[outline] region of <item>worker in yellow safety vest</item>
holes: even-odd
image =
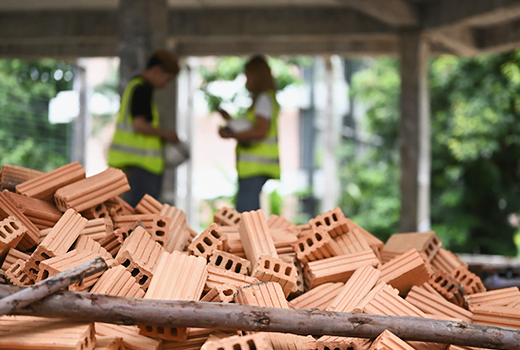
[[[275,83],[268,64],[263,56],[257,55],[249,59],[245,66],[246,86],[252,96],[252,104],[242,119],[249,122],[250,127],[242,128],[234,130],[231,117],[226,111],[219,109],[220,114],[228,121],[228,126],[219,129],[219,133],[222,138],[232,138],[237,140],[236,153],[236,162],[238,177],[238,191],[236,199],[236,209],[240,212],[255,210],[260,208],[259,196],[263,186],[268,179],[280,179],[280,168],[278,142],[278,116],[280,107],[276,99],[276,90]]]
[[[179,142],[176,132],[161,127],[159,113],[153,98],[153,90],[163,88],[176,77],[179,71],[178,61],[174,55],[165,50],[159,50],[153,53],[147,64],[146,69],[132,79],[126,87],[121,100],[121,104],[115,132],[108,154],[108,166],[119,168],[126,173],[131,190],[121,196],[132,206],[136,206],[146,193],[156,198],[160,195],[164,167],[163,141],[175,143]]]

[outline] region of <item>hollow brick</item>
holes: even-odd
[[[334,238],[334,242],[335,242],[339,249],[340,254],[348,254],[360,252],[368,250],[373,248],[368,244],[364,234],[358,229],[355,229]]]
[[[384,243],[379,239],[375,236],[370,233],[362,227],[357,224],[350,219],[348,217],[346,220],[348,226],[351,232],[352,231],[357,230],[362,233],[365,239],[370,246],[371,246],[375,253],[383,249]]]
[[[449,275],[442,270],[438,270],[430,279],[428,282],[430,286],[447,300],[459,306],[463,306],[465,303],[464,298],[465,292],[460,282],[453,277]]]
[[[251,265],[249,260],[240,257],[223,251],[218,250],[214,250],[209,258],[209,264],[216,267],[220,268],[240,274],[248,275],[251,269]]]
[[[39,229],[52,228],[57,222],[61,218],[62,214],[53,203],[7,191],[2,191],[34,225]]]
[[[170,221],[169,217],[157,214],[140,214],[136,215],[132,215],[118,216],[113,218],[114,229],[124,228],[125,232],[130,227],[140,221],[146,230],[151,236],[157,242],[166,249],[168,243],[171,237],[169,231]]]
[[[368,350],[372,344],[372,340],[368,339],[349,337],[327,336],[321,336],[316,342],[316,347],[313,349],[322,350],[332,350],[330,349],[339,350]]]
[[[167,204],[163,204],[163,206],[159,214],[170,218],[169,233],[169,240],[165,246],[166,251],[170,252],[177,251],[184,251],[188,245],[188,237],[190,236],[190,232],[187,227],[186,218],[186,214],[181,210]]]
[[[297,227],[300,231],[298,238],[299,238],[304,235],[313,230],[313,229],[309,223],[304,224],[298,225],[297,226]]]
[[[451,274],[454,270],[460,267],[466,267],[467,269],[467,264],[465,263],[452,252],[441,247],[434,256],[431,261],[432,267],[436,270],[444,270],[447,274]]]
[[[214,217],[214,222],[220,225],[221,226],[238,226],[241,220],[241,214],[233,208],[224,207],[215,212]]]
[[[267,255],[277,259],[278,257],[271,234],[266,221],[263,210],[260,209],[255,211],[245,212],[241,214],[241,218],[238,230],[246,256],[253,266],[257,264],[261,255]]]
[[[396,258],[385,264],[381,268],[381,275],[380,279],[391,285],[399,290],[401,295],[405,296],[411,288],[413,286],[422,284],[430,279],[430,275],[427,267],[423,259],[419,253],[415,248],[411,248],[408,252],[404,253]]]
[[[123,265],[117,265],[117,266],[110,268],[106,271],[103,274],[95,283],[90,292],[93,293],[135,298],[144,298],[145,292],[136,281],[129,271]]]
[[[324,283],[295,298],[289,302],[292,307],[296,309],[314,309],[325,310],[336,297],[344,285],[344,283],[340,282],[334,283],[330,282],[328,283]]]
[[[122,170],[114,168],[108,168],[100,173],[80,180],[74,183],[62,187],[56,190],[54,196],[57,207],[62,211],[72,208],[79,212],[103,203],[113,197],[122,194],[130,189],[125,173]]]
[[[122,245],[122,243],[114,232],[111,232],[105,237],[99,240],[100,245],[108,251],[111,255],[115,257],[118,253]]]
[[[132,233],[124,242],[117,254],[115,258],[117,262],[125,267],[129,271],[139,284],[143,290],[146,290],[150,284],[156,265],[161,254],[164,250],[160,244],[153,240],[150,234],[141,227],[137,227]]]
[[[304,268],[304,272],[307,288],[313,288],[318,285],[328,282],[345,282],[349,279],[356,269],[368,265],[375,267],[378,267],[379,261],[372,250],[368,250],[368,251],[334,257],[307,263],[309,264]]]
[[[0,192],[0,219],[5,219],[10,216],[16,218],[21,224],[27,228],[27,233],[23,235],[16,248],[22,251],[26,251],[36,246],[39,242],[39,231],[37,227],[24,215],[13,201],[4,194],[5,193]]]
[[[236,286],[230,285],[219,285],[212,288],[200,301],[209,302],[216,302],[229,303],[234,301],[234,295],[238,289]]]
[[[305,264],[309,262],[341,255],[343,252],[337,243],[331,237],[324,227],[321,226],[301,237],[293,244],[293,248],[296,253],[296,257],[301,263]],[[367,244],[367,248],[370,249],[370,248]]]
[[[484,305],[475,305],[470,307],[470,309],[473,313],[473,323],[474,323],[492,326],[520,329],[520,309],[507,307],[508,306]]]
[[[272,350],[273,348],[268,342],[266,334],[259,333],[243,336],[234,336],[222,339],[222,340],[205,343],[201,350],[250,350],[254,349],[259,350]]]
[[[270,229],[271,236],[272,236],[276,251],[279,257],[283,256],[290,257],[296,257],[293,245],[298,239],[297,237],[291,233],[286,229]]]
[[[294,286],[291,291],[290,296],[292,298],[296,297],[302,294],[306,291],[304,275],[303,268],[302,264],[294,257],[287,259],[283,256],[279,257],[286,262],[289,262],[293,264],[295,268],[296,274],[296,281]]]
[[[26,263],[25,269],[24,271],[35,281],[38,274],[41,261],[65,254],[73,244],[85,227],[87,220],[77,213],[72,209],[67,210],[45,238],[38,246]]]
[[[267,221],[267,225],[271,230],[276,229],[282,229],[286,230],[292,234],[293,235],[297,237],[301,234],[301,231],[298,226],[283,217],[273,214],[271,214]]]
[[[506,306],[511,303],[519,299],[520,299],[520,291],[518,287],[509,287],[511,288],[506,288],[490,291],[468,295],[464,297],[466,301],[469,306],[478,305],[489,305]]]
[[[212,254],[215,250],[223,250],[223,241],[226,241],[227,239],[220,229],[219,224],[213,223],[196,238],[188,247],[193,255],[202,257],[208,259]]]
[[[122,337],[124,346],[128,350],[161,350],[162,340],[152,338],[139,334],[138,328],[134,326],[126,326],[104,323],[96,322],[95,325],[96,335],[105,336],[115,336]]]
[[[27,232],[27,228],[18,220],[12,216],[8,216],[8,217],[0,221],[0,261],[3,260],[8,253],[11,248],[15,248]]]
[[[449,317],[460,320],[463,322],[472,322],[472,313],[467,310],[448,301],[442,297],[428,292],[421,288],[414,286],[408,294],[405,300],[406,300],[418,308],[425,313],[443,317]]]
[[[202,294],[207,277],[206,259],[200,257],[188,256],[184,255],[179,252],[163,252],[158,263],[149,287],[144,298],[146,299],[167,300],[177,300],[198,301]],[[146,335],[153,337],[158,337],[164,339],[183,341],[187,339],[186,328],[170,328],[150,326],[140,326],[140,333]],[[189,283],[185,282],[189,279]]]
[[[221,226],[221,230],[226,234],[227,238],[227,252],[240,257],[244,258],[246,257],[244,248],[241,239],[236,226]]]
[[[24,287],[25,286],[29,286],[34,284],[34,280],[29,277],[24,271],[26,260],[18,259],[12,264],[10,266],[5,272],[5,278],[13,285]]]
[[[15,186],[31,179],[35,178],[44,174],[44,172],[32,169],[14,165],[4,164],[0,171],[0,191],[7,190],[15,192]]]
[[[414,348],[398,337],[386,329],[385,331],[378,336],[374,341],[369,349],[370,350],[415,350]]]
[[[441,247],[442,243],[436,234],[432,231],[428,232],[416,233],[406,233],[394,234],[388,239],[383,248],[383,252],[401,253],[402,254],[414,248],[422,255],[426,258],[425,261],[431,261],[437,252]]]
[[[24,182],[16,186],[16,192],[27,196],[49,201],[54,201],[54,195],[57,190],[63,187],[85,178],[85,171],[79,162],[73,162],[41,175],[30,180]]]
[[[119,196],[115,196],[104,202],[104,204],[110,217],[125,215],[133,215],[137,214],[135,210],[132,206]]]
[[[217,286],[228,285],[234,286],[238,288],[249,285],[255,283],[261,282],[256,278],[240,274],[223,269],[208,265],[207,268],[208,276],[204,290],[206,292]]]
[[[364,311],[365,306],[369,304],[383,289],[387,290],[387,292],[394,293],[395,295],[399,295],[399,291],[391,286],[382,281],[380,281],[371,289],[361,300],[354,309],[353,312],[356,313],[363,313]]]
[[[480,277],[471,272],[465,267],[460,267],[452,271],[451,276],[461,283],[462,287],[463,287],[466,294],[472,294],[481,293],[487,291],[480,278]]]
[[[79,350],[93,350],[95,346],[95,333],[93,323],[81,323],[63,319],[46,318],[29,316],[2,316],[0,319],[0,348],[14,350],[64,349]]]
[[[102,218],[89,220],[88,220],[86,225],[84,229],[81,233],[82,236],[87,236],[91,238],[96,241],[98,241],[104,238],[114,230],[113,223],[109,217]]]
[[[278,258],[267,255],[261,255],[255,266],[253,264],[251,276],[256,278],[262,282],[277,282],[281,285],[286,297],[290,294],[296,282],[296,269],[294,264],[286,262]]]
[[[73,247],[75,250],[82,251],[87,251],[98,254],[104,259],[108,267],[110,267],[116,264],[115,260],[111,254],[103,247],[102,247],[100,243],[94,240],[88,236],[80,235],[76,241]]]
[[[339,207],[335,208],[314,218],[309,220],[309,223],[314,230],[321,226],[328,232],[331,237],[335,237],[343,234],[349,231],[347,221],[343,213]]]
[[[125,350],[124,346],[123,339],[122,337],[114,336],[96,336],[96,346],[93,350]]]
[[[373,267],[368,265],[360,268],[355,271],[339,292],[335,299],[330,304],[327,308],[326,311],[347,312],[352,312],[354,309],[367,293],[375,286],[379,279],[381,272]]]
[[[150,195],[146,193],[136,206],[135,209],[136,213],[141,214],[159,214],[163,206],[163,204],[159,201]]]
[[[85,210],[81,211],[81,215],[89,220],[90,220],[109,217],[110,215],[107,207],[104,202],[95,206],[89,208]]]
[[[24,261],[28,260],[30,256],[31,255],[21,252],[15,248],[10,248],[6,256],[2,265],[1,269],[5,271],[14,263],[18,260],[20,259]]]
[[[39,282],[60,273],[90,261],[101,255],[90,251],[71,250],[65,254],[61,255],[42,261],[39,267],[40,269],[38,276],[35,282]],[[101,272],[85,278],[81,281],[69,286],[68,289],[74,291],[88,291],[91,286],[95,284],[102,272]]]

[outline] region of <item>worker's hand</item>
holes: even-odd
[[[166,129],[164,129],[163,131],[162,129],[162,134],[161,136],[164,140],[168,142],[175,143],[179,142],[179,139],[175,131]]]
[[[223,138],[225,139],[230,138],[232,137],[233,133],[228,129],[224,127],[223,127],[219,129],[219,135]]]
[[[228,112],[224,110],[219,107],[218,109],[217,107],[217,110],[221,115],[223,118],[223,119],[227,120],[227,121],[231,119],[231,118]]]

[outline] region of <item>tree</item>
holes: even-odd
[[[0,132],[0,164],[13,164],[40,170],[48,171],[65,164],[68,160],[69,138],[69,125],[51,125],[48,121],[48,101],[62,90],[70,90],[73,76],[72,68],[69,64],[52,60],[42,60],[38,62],[28,62],[16,59],[14,60],[0,60],[0,118],[2,125]]]
[[[445,247],[457,251],[514,255],[516,251],[513,240],[515,229],[509,224],[508,215],[520,211],[520,96],[520,51],[510,53],[469,58],[459,58],[451,56],[442,56],[433,60],[430,69],[432,149],[431,206],[432,227],[442,239]],[[374,148],[364,156],[347,163],[343,169],[344,197],[342,204],[343,211],[382,238],[396,232],[399,208],[398,187],[399,176],[398,159],[398,93],[400,86],[397,60],[384,58],[376,60],[371,68],[355,76],[353,95],[369,105],[366,116],[367,128],[371,133],[381,136],[382,144]],[[346,154],[353,154],[350,146],[346,145]]]

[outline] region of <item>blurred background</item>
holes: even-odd
[[[217,131],[223,122],[214,109],[219,104],[236,116],[252,103],[244,87],[243,64],[251,53],[266,53],[278,87],[278,99],[282,107],[279,124],[282,176],[280,181],[269,180],[261,197],[263,210],[283,216],[299,224],[338,205],[352,219],[382,240],[404,229],[403,200],[420,209],[410,231],[435,230],[446,248],[461,253],[519,256],[520,248],[520,68],[519,1],[410,1],[176,1],[50,1],[4,0],[0,4],[0,164],[14,164],[47,172],[71,161],[81,161],[89,176],[106,169],[106,153],[115,127],[120,85],[145,64],[127,57],[146,57],[153,47],[167,47],[179,55],[183,67],[176,83],[160,98],[173,117],[180,138],[189,144],[192,159],[168,172],[162,200],[185,210],[190,225],[199,231],[213,221],[213,212],[223,206],[233,206],[236,187],[234,144],[219,137]],[[412,177],[415,188],[410,199],[402,185],[403,172]],[[402,156],[411,149],[414,166],[403,165]]]

